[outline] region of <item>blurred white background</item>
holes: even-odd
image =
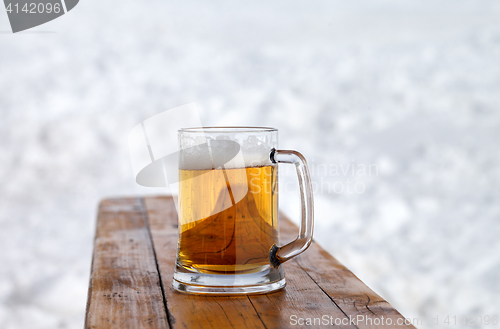
[[[341,193],[325,190],[316,192],[316,240],[407,317],[418,317],[427,323],[435,316],[500,315],[500,152],[500,2],[491,0],[421,1],[290,1],[239,3],[227,1],[107,1],[83,0],[68,15],[24,33],[12,34],[5,11],[0,10],[0,210],[0,323],[2,328],[82,328],[89,275],[97,204],[102,197],[164,193],[159,189],[141,188],[135,184],[128,153],[127,134],[136,124],[157,113],[190,102],[197,102],[204,125],[262,125],[280,128],[280,147],[300,150],[313,166],[377,164],[377,175],[312,175],[316,183],[362,182],[364,193]],[[281,209],[297,221],[298,215],[297,196],[291,192],[281,194]]]

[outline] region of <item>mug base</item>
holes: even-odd
[[[231,274],[214,274],[204,273],[188,268],[176,264],[172,285],[175,290],[183,293],[213,295],[238,295],[263,294],[275,291],[284,288],[286,284],[283,268],[281,266],[277,269],[273,268],[269,266],[263,267],[261,271],[250,273],[229,275]]]
[[[190,294],[211,295],[222,295],[220,296],[229,295],[245,295],[264,294],[276,291],[281,289],[285,287],[286,283],[285,277],[279,281],[265,284],[261,285],[245,286],[228,286],[224,287],[220,286],[208,286],[194,285],[181,282],[174,279],[172,283],[173,288],[178,291],[184,293]]]

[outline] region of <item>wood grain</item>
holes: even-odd
[[[404,325],[404,317],[386,301],[367,286],[350,271],[327,252],[317,243],[313,242],[307,251],[303,254],[293,259],[298,265],[315,283],[323,293],[327,294],[332,301],[340,308],[345,315],[351,318],[355,318],[359,315],[364,317],[364,320],[356,322],[356,326],[361,329],[368,328],[380,328],[385,326],[375,324],[383,318],[386,325],[389,318],[392,325],[386,326],[392,328],[415,328],[409,325]],[[281,236],[286,240],[294,238],[297,231],[297,227],[287,219],[281,221],[282,225]],[[398,319],[403,324],[398,326]]]
[[[119,323],[125,328],[145,328],[147,324],[152,328],[314,328],[325,327],[326,322],[343,321],[339,328],[415,328],[410,325],[397,325],[397,321],[405,320],[402,315],[317,244],[313,242],[305,253],[283,264],[287,283],[286,289],[271,294],[236,297],[215,297],[188,295],[177,292],[171,286],[176,255],[178,234],[177,213],[171,197],[149,197],[142,199],[104,200],[100,209],[92,275],[86,324],[86,328],[113,328],[105,321],[111,320],[113,325]],[[148,292],[149,297],[120,304],[109,301],[116,299],[113,295],[118,290],[127,292],[135,289]],[[282,244],[295,238],[298,228],[282,215],[280,221],[280,237]],[[137,239],[141,238],[141,252],[126,246],[131,234]],[[127,321],[128,312],[147,316]],[[295,319],[303,318],[303,325],[293,325]],[[364,320],[353,323],[348,319],[360,319],[362,315]],[[147,232],[145,221],[149,223],[150,236]],[[308,318],[312,321],[320,320],[325,322],[306,322]],[[151,323],[142,321],[146,319],[152,319]],[[387,325],[388,318],[393,325]],[[134,307],[126,303],[136,303]],[[385,325],[381,325],[382,317]],[[157,286],[161,283],[162,290]]]
[[[153,248],[147,226],[146,217],[139,199],[116,199],[102,201],[99,208],[87,306],[85,328],[169,328],[155,260]]]

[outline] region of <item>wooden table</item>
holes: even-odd
[[[176,292],[171,286],[176,253],[178,230],[176,212],[172,198],[159,197],[106,199],[102,201],[99,208],[85,323],[85,328],[247,328],[325,327],[337,323],[338,327],[353,328],[415,328],[410,325],[404,325],[404,319],[400,313],[363,283],[350,271],[314,242],[305,253],[283,264],[288,286],[283,290],[265,295],[233,297],[213,297],[189,295]],[[281,242],[292,241],[299,229],[281,214],[280,223]]]

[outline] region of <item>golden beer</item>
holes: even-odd
[[[195,170],[180,170],[179,201],[179,233],[177,262],[179,266],[204,273],[223,274],[240,274],[256,272],[269,265],[268,255],[273,244],[278,244],[277,166],[269,165],[267,166],[225,169]]]

